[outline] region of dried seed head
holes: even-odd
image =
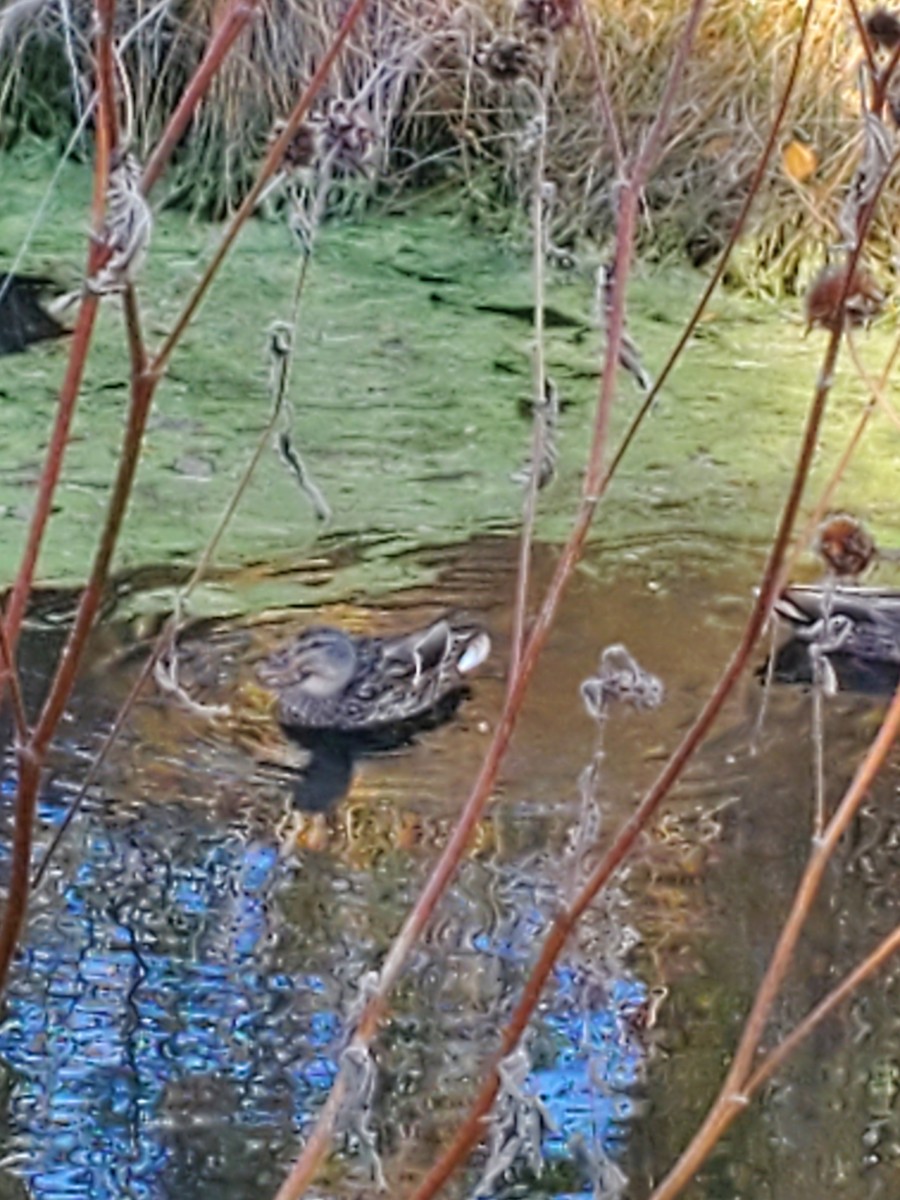
[[[529,74],[532,66],[532,56],[528,46],[522,40],[506,37],[499,37],[494,39],[478,57],[479,62],[493,81],[502,84],[512,83]]]
[[[370,114],[360,106],[354,106],[351,102],[340,99],[330,101],[324,114],[317,119],[316,123],[323,153],[342,173],[368,175],[376,144],[376,128]]]
[[[316,157],[318,147],[316,131],[310,123],[304,122],[298,127],[284,152],[283,161],[284,168],[289,171],[295,171],[312,165]],[[282,120],[275,121],[269,141],[273,142],[283,132],[286,123]]]
[[[582,700],[589,715],[598,722],[605,720],[612,703],[624,703],[636,709],[645,710],[658,707],[664,698],[664,686],[659,678],[642,668],[623,645],[616,644],[606,648],[600,658],[597,674],[583,681],[581,685]]]
[[[815,279],[807,292],[805,303],[808,329],[818,326],[833,332],[840,330],[846,324],[857,326],[867,324],[883,310],[885,297],[873,277],[863,268],[857,266],[854,271],[842,306],[841,301],[846,278],[846,267],[824,268]]]
[[[872,10],[864,20],[864,27],[869,38],[874,45],[892,51],[900,42],[900,20],[893,12],[881,7]]]
[[[842,578],[859,576],[870,565],[876,554],[876,547],[873,539],[860,521],[850,513],[837,513],[828,517],[819,528],[816,548],[832,573]]]
[[[516,19],[532,28],[554,33],[574,23],[577,11],[577,0],[519,0],[515,11]]]

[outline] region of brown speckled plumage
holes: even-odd
[[[315,627],[306,630],[293,642],[271,656],[259,669],[260,680],[276,694],[278,719],[288,729],[363,732],[421,719],[466,686],[465,675],[487,657],[491,644],[482,630],[441,620],[422,630],[396,637],[354,636],[333,628]]]

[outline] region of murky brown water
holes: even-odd
[[[455,720],[405,746],[332,766],[350,779],[349,793],[323,812],[300,812],[276,730],[233,719],[212,725],[152,693],[144,701],[60,852],[34,908],[23,958],[12,985],[0,1049],[8,1062],[1,1151],[37,1197],[243,1197],[271,1192],[327,1090],[365,973],[377,966],[463,801],[486,748],[502,695],[516,546],[511,540],[487,538],[431,555],[436,583],[372,604],[204,626],[184,642],[185,675],[205,701],[252,699],[253,661],[313,618],[384,632],[413,627],[448,609],[463,610],[490,628],[496,649]],[[812,808],[809,698],[802,689],[777,689],[754,752],[760,684],[747,678],[658,822],[560,964],[530,1039],[531,1088],[540,1093],[557,1129],[544,1135],[545,1174],[537,1181],[523,1159],[505,1176],[500,1195],[645,1195],[684,1144],[715,1091],[808,851]],[[667,685],[667,701],[654,713],[617,713],[608,721],[602,793],[603,838],[611,836],[689,724],[735,643],[762,552],[697,540],[679,545],[594,547],[578,574],[539,671],[491,809],[430,935],[410,966],[378,1046],[379,1093],[371,1122],[392,1194],[400,1195],[451,1132],[575,867],[569,847],[580,804],[577,781],[596,745],[577,691],[605,645],[620,641]],[[881,975],[798,1055],[732,1132],[689,1195],[767,1200],[836,1194],[857,1200],[899,1195],[897,969]],[[898,829],[890,814],[900,775],[896,753],[834,865],[771,1035],[787,1029],[897,918]],[[112,619],[95,642],[92,664],[65,727],[41,803],[44,845],[142,659],[133,629]],[[877,724],[878,702],[841,696],[828,705],[827,754],[830,799],[836,800]],[[370,1158],[352,1127],[316,1194],[346,1196],[372,1193]],[[667,990],[652,1032],[636,1030],[633,1015],[659,987]],[[39,690],[45,649],[37,636],[30,645],[29,686]],[[540,549],[535,578],[547,581],[557,551]]]

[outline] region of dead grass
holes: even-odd
[[[461,4],[445,0],[374,0],[333,85],[333,94],[364,105],[379,134],[378,161],[367,183],[337,184],[332,202],[346,204],[438,184],[458,190],[464,202],[487,217],[529,203],[530,171],[521,167],[535,102],[527,84],[496,82],[485,67],[485,53],[497,36],[523,38],[538,61],[548,54],[507,5],[488,0]],[[710,7],[671,122],[668,144],[647,190],[642,239],[645,253],[685,252],[697,263],[715,254],[741,200],[775,106],[800,18],[798,6],[730,0]],[[833,242],[834,197],[853,169],[858,123],[855,77],[860,45],[842,5],[822,5],[790,119],[792,136],[814,149],[819,167],[809,179],[796,183],[777,162],[757,204],[754,231],[742,247],[731,276],[745,284],[794,289],[821,263],[823,245]],[[233,208],[247,189],[270,131],[316,63],[342,11],[341,0],[270,0],[220,74],[191,131],[170,180],[169,199],[216,217]],[[604,239],[611,227],[615,172],[599,113],[592,67],[577,27],[553,35],[557,57],[547,142],[548,176],[556,187],[552,238],[567,245],[585,236]],[[76,27],[65,40],[56,7],[18,0],[0,19],[0,149],[32,130],[42,135],[71,128],[75,104],[69,64],[85,70],[89,0],[72,0]],[[610,0],[590,7],[602,70],[627,151],[634,153],[658,103],[685,6],[672,0]],[[135,99],[137,150],[145,155],[185,85],[221,8],[221,0],[193,0],[156,12],[146,0],[125,0],[118,13],[122,35],[144,21],[123,52]]]

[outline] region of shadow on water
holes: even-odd
[[[232,701],[232,715],[213,724],[149,692],[69,834],[33,906],[24,950],[10,987],[0,1046],[5,1063],[0,1153],[33,1197],[243,1197],[273,1192],[332,1081],[369,972],[377,969],[475,777],[502,698],[515,544],[488,538],[433,555],[434,585],[397,594],[380,606],[285,614],[268,622],[210,623],[185,640],[182,666],[193,693],[208,702]],[[810,823],[810,704],[803,688],[774,691],[762,735],[755,737],[760,685],[749,677],[625,874],[589,914],[561,961],[529,1038],[530,1140],[543,1142],[545,1169],[536,1179],[527,1146],[496,1184],[500,1195],[643,1195],[684,1143],[713,1093],[808,850]],[[370,1114],[347,1126],[319,1193],[343,1197],[371,1191],[375,1164],[365,1144],[369,1121],[393,1192],[419,1175],[454,1128],[549,922],[583,864],[571,850],[581,805],[577,778],[596,750],[596,730],[579,705],[578,687],[605,645],[620,640],[667,685],[667,703],[651,714],[614,713],[606,727],[601,841],[624,819],[692,718],[731,649],[750,597],[752,562],[724,568],[714,546],[676,570],[636,548],[614,579],[603,576],[596,550],[580,570],[541,666],[495,799],[427,938],[405,973],[377,1047],[378,1093]],[[889,1196],[897,1143],[897,978],[894,970],[821,1031],[738,1125],[691,1194],[720,1197]],[[496,650],[452,720],[390,744],[290,743],[258,702],[254,663],[312,619],[389,633],[424,623],[445,609],[465,610],[490,628]],[[787,1028],[896,917],[897,828],[886,805],[897,785],[896,757],[849,837],[803,947],[774,1031]],[[40,797],[41,844],[46,845],[143,657],[132,630],[113,623],[102,629]],[[868,699],[837,697],[826,713],[829,797],[835,801],[873,731],[878,710]],[[28,642],[25,679],[33,699],[40,691],[54,632]],[[13,779],[9,765],[3,780],[3,846],[8,845]],[[538,582],[548,579],[556,551],[539,551]]]

